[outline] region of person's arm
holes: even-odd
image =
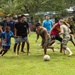
[[[42,26],[44,27],[44,22],[43,20]]]
[[[36,43],[39,38],[38,30],[36,28],[36,35],[37,33],[36,39]]]
[[[64,33],[63,28],[64,27],[60,26],[61,32],[58,34],[63,34]]]
[[[52,31],[57,25],[57,23],[55,23],[50,31],[50,35]]]
[[[14,28],[14,33],[15,37],[17,34],[17,30],[18,29]]]
[[[30,32],[29,24],[27,22],[27,34],[31,33]]]

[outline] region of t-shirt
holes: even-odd
[[[13,33],[14,33],[15,23],[17,23],[13,20],[9,21],[8,20],[8,25]]]
[[[52,35],[59,35],[59,32],[56,27],[60,28],[60,26],[59,21],[56,25],[56,26],[51,32]]]
[[[63,32],[63,37],[67,36],[71,36],[68,34],[70,33],[70,29],[65,25],[64,24],[59,27],[63,30],[64,34]]]
[[[10,41],[12,36],[14,36],[12,31],[11,30],[8,34],[5,30],[4,32],[0,33],[0,38],[2,38],[2,46],[10,46],[11,42]]]
[[[15,27],[17,31],[17,36],[19,36],[26,37],[27,35],[27,30],[29,27],[28,23],[26,22],[23,23],[19,22],[15,24]]]
[[[51,20],[44,20],[42,24],[42,26],[46,28],[48,32],[49,31],[50,31],[52,27],[53,23],[53,21]]]
[[[4,31],[6,27],[7,25],[8,27],[8,22],[4,21],[2,21],[1,23],[0,21],[0,25],[4,28],[2,28],[3,30]]]

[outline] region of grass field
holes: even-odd
[[[8,52],[7,54],[6,54],[2,57],[0,57],[0,75],[75,75],[75,56],[68,57],[68,51],[66,55],[63,55],[63,53],[60,53],[59,50],[55,50],[55,52],[52,52],[52,50],[48,50],[47,53],[48,54],[49,54],[51,58],[50,61],[44,61],[43,58],[43,53],[44,53],[40,46],[39,47],[41,40],[40,38],[37,43],[35,42],[36,36],[33,32],[29,37],[30,43],[30,54],[32,55],[28,56],[27,57],[26,53],[23,53],[19,52],[21,53],[17,56],[14,54],[13,49],[14,41],[12,38],[12,44],[11,48]],[[74,54],[75,54],[75,47],[71,44],[73,43],[69,42],[68,45]],[[55,44],[54,47],[55,45],[55,49],[60,47],[59,45],[61,44]],[[25,47],[25,52],[26,50],[26,45]],[[56,42],[58,42],[57,40]]]

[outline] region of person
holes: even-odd
[[[14,50],[14,54],[15,52],[17,56],[18,53],[20,48],[20,39],[18,35],[15,39]],[[21,20],[21,16],[18,16],[17,19],[18,20],[15,24],[15,26],[16,24],[17,26],[20,21]],[[14,35],[16,36],[17,35],[16,28],[14,28]],[[17,48],[17,52],[16,51]],[[19,34],[19,33],[18,32],[18,34]],[[17,47],[17,46],[18,46],[19,47]]]
[[[74,39],[73,41],[72,33],[74,36],[74,29],[72,24],[70,23],[72,22],[71,18],[68,18],[67,24],[68,23],[70,25],[69,28],[71,30],[70,35],[70,40],[75,47]]]
[[[8,27],[8,22],[9,18],[10,17],[6,16],[4,17],[2,22],[0,22],[0,25],[2,26],[3,32],[6,28],[7,25]]]
[[[36,43],[39,37],[40,36],[41,36],[43,43],[42,44],[42,48],[44,48],[44,56],[47,52],[47,48],[51,48],[53,51],[54,53],[54,47],[49,46],[49,42],[50,38],[48,33],[46,29],[45,27],[44,29],[44,27],[39,24],[41,23],[37,23],[35,24],[37,37],[36,39]]]
[[[11,42],[11,37],[14,36],[12,31],[10,31],[10,27],[8,26],[7,26],[5,31],[1,33],[0,34],[0,38],[2,38],[2,48],[3,48],[0,52],[1,56],[5,55],[8,51],[10,48],[11,44],[10,40]]]
[[[46,28],[48,32],[49,34],[50,32],[50,31],[53,25],[53,21],[51,19],[50,21],[50,16],[48,15],[46,15],[46,19],[43,21],[42,26]]]
[[[64,35],[63,36],[62,45],[63,51],[64,49],[64,54],[66,54],[66,49],[69,53],[69,57],[70,56],[73,54],[69,47],[67,47],[67,44],[70,39],[70,31],[68,26],[62,18],[60,21],[60,23],[61,27],[60,25],[61,30],[60,34]]]
[[[23,35],[24,40],[25,39],[22,43],[22,44],[21,52],[25,52],[24,51],[25,42],[26,42],[27,46],[27,54],[31,55],[29,53],[29,44],[28,35],[30,32],[29,24],[26,22],[26,16],[25,15],[21,15],[23,25],[24,23],[25,25],[25,33],[24,31],[25,35]]]
[[[60,27],[60,22],[58,20],[58,22],[54,24],[50,32],[51,41],[50,42],[51,45],[56,42],[54,41],[57,40],[61,43],[62,41],[62,36],[61,38],[59,34],[61,30]],[[62,53],[62,44],[60,44],[60,53]]]
[[[14,33],[15,23],[17,22],[14,21],[12,16],[9,16],[9,18],[8,25],[13,33]]]
[[[15,26],[15,36],[20,36],[20,39],[19,46],[22,41],[22,45],[21,52],[25,52],[23,51],[24,47],[26,41],[27,44],[27,55],[29,55],[29,44],[30,46],[28,38],[29,30],[29,26],[27,22],[24,20],[26,19],[25,15],[21,15],[20,22],[18,22]],[[18,53],[19,55],[19,50]]]

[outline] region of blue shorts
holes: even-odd
[[[25,38],[19,38],[15,39],[15,43],[23,42],[28,41],[28,37],[23,37]]]
[[[28,41],[28,37],[23,37],[25,38],[20,38],[20,41],[23,42]]]

